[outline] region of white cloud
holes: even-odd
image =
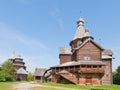
[[[0,39],[4,42],[9,42],[14,43],[18,42],[30,48],[36,47],[37,48],[47,49],[48,47],[46,45],[41,42],[31,38],[29,36],[25,35],[17,30],[2,22],[0,22]]]
[[[25,66],[27,66],[27,68],[26,68],[28,72],[34,73],[36,66],[33,62],[32,63],[33,58],[27,57],[24,58]]]
[[[25,56],[31,56],[31,58],[29,57],[25,58],[26,61],[27,59],[26,63],[28,71],[32,71],[32,73],[34,69],[38,63],[33,64],[32,62],[34,62],[35,58],[34,54],[35,56],[36,54],[36,56],[40,54],[38,53],[41,53],[49,49],[48,48],[45,44],[44,44],[37,40],[26,35],[21,32],[18,32],[18,30],[3,22],[0,22],[0,44],[1,42],[0,47],[0,64],[1,64],[10,57],[11,52],[12,48],[13,50],[15,46],[16,47],[18,48],[16,49],[21,51],[25,53],[21,53],[24,55],[23,56],[27,57]],[[16,51],[18,52],[20,51]],[[36,51],[37,50],[39,51]]]
[[[62,18],[58,18],[57,21],[62,31],[63,29],[64,31],[64,22]]]
[[[64,22],[62,16],[61,16],[59,8],[56,6],[55,5],[52,9],[51,13],[52,17],[54,17],[58,24],[61,30],[64,30]]]
[[[8,59],[8,56],[4,55],[0,53],[0,64],[1,64]]]
[[[44,44],[36,40],[32,39],[29,37],[22,35],[21,36],[17,35],[16,34],[16,39],[22,43],[30,48],[35,48],[33,47],[38,48],[47,49],[48,47]]]

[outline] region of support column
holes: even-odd
[[[75,65],[74,67],[74,73],[75,71]]]
[[[77,73],[77,84],[79,84],[79,73]]]

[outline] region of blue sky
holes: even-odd
[[[120,63],[120,9],[120,4],[119,6],[120,1],[118,0],[0,0],[0,64],[2,64],[7,58],[11,56],[12,51],[14,50],[16,54],[18,54],[22,55],[27,66],[28,71],[32,71],[37,67],[45,67],[47,68],[51,66],[59,64],[59,47],[66,46],[64,47],[69,47],[69,42],[72,40],[77,28],[76,20],[83,16],[85,20],[85,27],[89,28],[90,33],[94,38],[97,43],[101,43],[101,45],[105,48],[109,48],[113,50],[114,55],[115,59],[113,59],[113,70],[115,70]]]

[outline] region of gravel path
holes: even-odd
[[[13,85],[13,90],[30,90],[30,88],[39,87],[51,88],[55,88],[59,90],[79,90],[77,89],[73,89],[67,88],[57,87],[51,86],[41,85],[36,83],[24,82],[25,83],[21,83]]]

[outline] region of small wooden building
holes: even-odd
[[[106,49],[104,48],[100,45],[95,42],[93,37],[90,34],[87,28],[84,27],[84,20],[85,19],[81,18],[77,21],[78,26],[74,37],[72,41],[70,41],[70,44],[71,48],[63,48],[65,47],[60,48],[60,52],[59,56],[60,60],[60,64],[55,66],[51,67],[52,73],[52,82],[61,83],[70,83],[82,85],[111,85],[112,83],[112,56],[113,54],[111,50],[110,49]]]
[[[44,74],[46,71],[46,69],[44,68],[36,68],[34,74],[33,73],[34,79],[34,80],[40,82],[44,82],[44,78],[45,80],[44,75]]]

